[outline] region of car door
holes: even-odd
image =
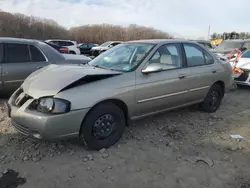
[[[4,58],[4,52],[3,43],[0,43],[0,92],[3,87],[2,74],[2,66]]]
[[[185,54],[185,56],[186,68],[179,70],[179,74],[183,76],[184,89],[189,91],[186,97],[186,102],[189,103],[202,101],[205,97],[208,91],[212,84],[216,82],[217,77],[222,69],[218,69],[218,66],[216,66],[213,56],[206,50],[198,45],[191,43],[185,43],[184,42],[183,47]]]
[[[183,61],[182,50],[180,44],[176,43],[170,43],[161,46],[157,49],[153,56],[151,57],[146,66],[152,63],[157,64],[159,63],[163,68],[162,71],[153,73],[145,74],[138,70],[136,73],[136,99],[137,105],[136,112],[136,116],[141,116],[161,111],[167,109],[179,106],[183,103],[187,90],[183,89],[184,87],[178,71],[180,69],[183,67]]]
[[[47,59],[43,54],[37,46],[25,44],[11,43],[6,43],[5,46],[5,55],[6,59],[2,66],[2,73],[3,71],[2,77],[4,86],[6,90],[12,91],[18,88],[23,82],[31,73],[44,66],[48,65],[48,63]]]
[[[80,47],[81,54],[87,54],[89,51],[88,45],[90,44],[82,44]]]

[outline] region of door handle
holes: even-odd
[[[180,74],[182,75],[179,75],[179,79],[184,79],[186,76],[184,74]]]
[[[217,71],[216,70],[212,70],[212,73],[216,73]]]

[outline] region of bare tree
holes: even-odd
[[[133,24],[129,25],[128,27],[124,27],[116,25],[105,24],[95,25],[84,25],[79,27],[75,27],[68,30],[57,23],[55,21],[21,14],[13,14],[6,12],[0,12],[0,37],[11,37],[26,38],[42,40],[49,39],[70,39],[75,40],[79,42],[91,42],[100,44],[106,41],[113,40],[125,41],[130,40],[145,39],[168,38],[172,37],[168,33],[152,28],[140,26]]]

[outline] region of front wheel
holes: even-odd
[[[223,96],[223,90],[221,86],[217,84],[216,84],[212,86],[207,94],[207,95],[203,103],[201,103],[201,105],[202,109],[206,112],[211,113],[216,112],[219,107],[221,103]]]
[[[124,131],[125,125],[125,117],[123,111],[116,105],[112,103],[102,103],[92,109],[86,117],[82,125],[80,132],[80,138],[87,144],[88,148],[96,150],[99,150],[103,148],[108,148],[113,145],[121,138]]]

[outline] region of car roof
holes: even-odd
[[[23,43],[28,43],[32,44],[42,42],[42,41],[31,39],[26,39],[18,38],[4,37],[0,37],[0,41],[3,42],[8,42]]]
[[[73,40],[69,40],[57,39],[49,39],[45,41],[60,41],[73,42],[77,42]]]
[[[174,42],[179,43],[195,43],[195,42],[188,40],[171,39],[147,39],[145,40],[141,40],[127,41],[127,43],[142,43],[157,44],[172,43]]]

